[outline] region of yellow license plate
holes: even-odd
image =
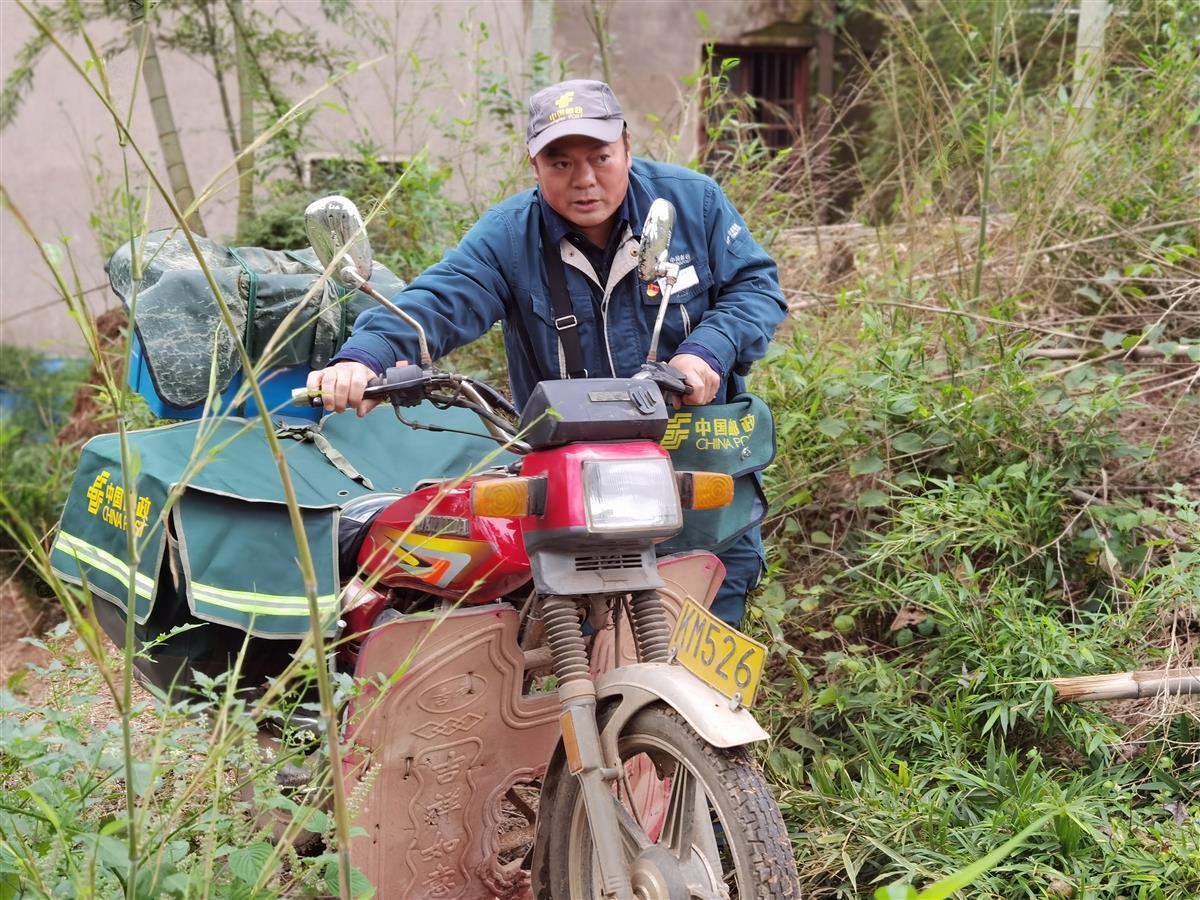
[[[688,597],[683,603],[670,640],[673,659],[723,695],[747,707],[753,704],[766,658],[766,647],[726,624]]]

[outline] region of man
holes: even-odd
[[[511,197],[486,213],[456,248],[414,281],[395,299],[424,326],[434,359],[483,335],[497,321],[503,321],[513,400],[520,409],[539,380],[577,375],[630,377],[645,360],[659,304],[657,289],[639,282],[637,269],[640,229],[653,199],[668,198],[678,210],[670,261],[681,267],[661,333],[659,355],[684,374],[693,391],[683,401],[694,406],[725,401],[737,394],[752,362],[761,357],[786,310],[774,263],[751,237],[744,222],[712,179],[681,167],[633,159],[623,113],[607,83],[573,79],[544,89],[531,97],[527,141],[536,188]],[[416,336],[390,311],[375,309],[363,313],[331,366],[309,376],[308,388],[321,391],[328,411],[355,408],[361,417],[378,403],[361,397],[367,382],[397,361],[416,359]],[[721,618],[735,625],[741,620],[747,591],[756,585],[764,565],[759,528],[752,527],[719,552],[728,574],[711,608]],[[572,315],[555,315],[542,246],[559,248]],[[583,359],[568,359],[575,341],[562,342],[562,329],[576,329]]]

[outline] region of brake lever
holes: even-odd
[[[632,377],[636,379],[645,379],[654,381],[663,392],[675,394],[682,397],[692,393],[692,387],[688,385],[686,376],[677,369],[666,362],[657,361],[644,363],[638,373]]]
[[[426,389],[432,379],[434,372],[418,366],[394,366],[386,369],[383,375],[369,381],[364,392],[364,398],[385,399],[395,407],[403,406],[410,407],[419,405],[424,399]]]

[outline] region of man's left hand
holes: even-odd
[[[683,403],[689,405],[705,405],[713,401],[721,384],[721,376],[711,368],[707,362],[698,356],[684,353],[674,356],[668,363],[684,375],[692,391],[681,399]]]

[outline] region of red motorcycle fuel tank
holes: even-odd
[[[358,564],[366,573],[380,573],[379,585],[413,589],[470,604],[489,603],[520,587],[531,575],[519,519],[472,515],[470,507],[471,484],[487,476],[465,479],[455,486],[435,485],[418,490],[387,507],[373,523],[358,554]]]

